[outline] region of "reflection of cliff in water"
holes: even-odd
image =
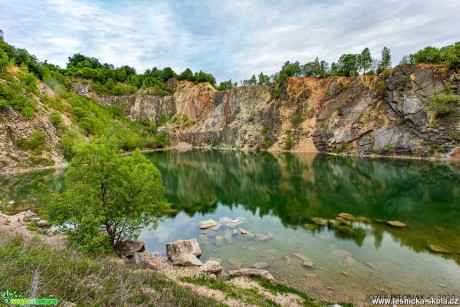
[[[174,204],[175,208],[192,216],[197,212],[206,213],[215,211],[218,202],[230,207],[240,204],[252,212],[261,216],[268,215],[278,216],[285,226],[295,228],[311,222],[309,218],[315,216],[331,219],[341,212],[345,212],[374,219],[402,221],[412,227],[406,230],[394,229],[385,225],[374,225],[365,232],[358,231],[354,236],[338,233],[336,237],[354,240],[359,246],[366,235],[373,235],[377,248],[385,230],[396,239],[418,251],[426,249],[427,244],[439,242],[440,238],[450,239],[445,243],[460,251],[459,225],[460,213],[460,175],[452,170],[447,164],[436,162],[413,160],[350,158],[331,156],[300,154],[282,154],[275,156],[267,153],[251,154],[237,152],[207,151],[154,153],[151,158],[161,171],[168,193],[167,197]]]
[[[13,200],[15,201],[14,210],[18,212],[31,209],[36,211],[37,209],[46,205],[45,202],[38,194],[41,189],[40,185],[44,184],[49,187],[54,191],[58,192],[63,189],[63,177],[64,169],[50,169],[41,171],[26,173],[15,175],[0,176],[0,199]]]

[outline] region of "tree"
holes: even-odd
[[[69,234],[69,239],[88,251],[103,251],[118,244],[121,240],[136,238],[139,234],[142,228],[149,226],[156,228],[160,219],[170,210],[164,199],[165,191],[159,171],[150,161],[137,150],[131,156],[121,156],[118,141],[114,136],[109,139],[103,138],[96,138],[88,143],[82,143],[74,147],[75,154],[65,174],[65,179],[67,190],[59,194],[52,194],[50,203],[45,210],[54,224],[65,230],[74,229]],[[101,226],[105,231],[105,235],[101,231]]]
[[[263,74],[263,72],[259,72],[261,73],[258,76],[258,84],[266,84],[270,82],[270,77],[267,75]]]
[[[371,56],[369,48],[366,47],[358,57],[358,62],[360,71],[361,70],[363,70],[363,75],[365,75],[367,71],[371,69],[373,64],[373,60]]]
[[[219,91],[228,90],[232,88],[233,86],[232,80],[230,79],[231,80],[221,82],[218,87],[218,89]]]
[[[350,76],[358,75],[359,68],[358,61],[358,55],[356,54],[343,54],[340,58],[337,64],[337,66],[338,74],[341,75],[349,77]]]
[[[381,60],[378,65],[377,70],[377,74],[379,74],[385,70],[390,69],[391,69],[391,52],[389,48],[385,47],[384,47],[381,54],[382,56]]]

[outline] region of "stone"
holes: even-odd
[[[209,261],[209,260],[203,264],[200,268],[200,271],[207,274],[219,274],[222,272],[222,268],[220,263],[216,261]]]
[[[225,241],[224,237],[219,235],[215,237],[215,245],[219,247],[220,246],[224,245]]]
[[[303,227],[308,230],[314,230],[318,229],[318,225],[316,224],[304,224]]]
[[[237,259],[231,258],[229,259],[228,260],[228,261],[230,264],[232,266],[239,269],[240,268],[242,267],[243,263],[242,263]]]
[[[145,252],[134,252],[132,258],[131,256],[130,261],[136,264],[147,265],[149,264],[149,261],[155,258],[157,254],[153,252],[143,251]]]
[[[225,240],[228,244],[232,244],[233,242],[233,234],[232,230],[227,230],[224,232],[224,236]]]
[[[284,262],[285,260],[285,265],[288,266],[291,264],[291,257],[287,256],[283,256]]]
[[[347,221],[343,218],[341,217],[336,217],[335,221],[337,225],[338,224],[346,224]]]
[[[356,217],[357,221],[368,224],[371,224],[372,222],[369,218],[365,217],[357,217],[357,219]]]
[[[218,224],[217,222],[211,219],[207,221],[203,221],[199,223],[201,224],[198,226],[202,229],[206,229],[217,226]]]
[[[7,203],[12,206],[16,203],[15,202],[14,200],[10,201]]]
[[[220,264],[222,263],[222,259],[221,258],[217,258],[211,257],[207,259],[207,261],[211,261],[218,262]]]
[[[10,107],[6,107],[5,110],[8,117],[9,118],[13,120],[18,119],[19,117],[19,115]]]
[[[347,277],[349,277],[349,275],[346,271],[342,271],[341,274]]]
[[[241,236],[242,237],[246,239],[253,239],[257,236],[254,234],[253,234],[248,231],[241,228],[240,227],[239,232]]]
[[[252,265],[253,268],[260,269],[265,269],[271,266],[269,265],[271,264],[269,264],[265,262],[261,262],[257,263],[254,263],[256,264]]]
[[[188,254],[182,254],[177,257],[173,260],[173,264],[175,265],[188,266],[202,266],[203,264],[194,254],[190,253]]]
[[[236,228],[241,225],[244,224],[244,221],[239,219],[234,219],[236,220],[233,220],[229,223],[226,224],[227,227],[232,228]]]
[[[217,280],[217,278],[216,274],[210,274],[206,277],[208,277],[208,279],[213,280]]]
[[[42,228],[48,226],[49,226],[49,225],[48,221],[44,220],[40,220],[38,221],[37,222],[37,227]]]
[[[214,231],[214,232],[219,230],[222,226],[222,225],[221,223],[217,223],[217,224],[218,225],[214,226],[211,227],[207,229],[213,231]]]
[[[407,225],[399,221],[387,221],[387,223],[391,226],[398,228],[402,228],[407,227]]]
[[[145,243],[141,241],[139,241],[125,240],[118,243],[116,247],[125,257],[129,258],[133,257],[135,252],[141,252],[145,251]]]
[[[302,266],[306,268],[311,269],[313,268],[314,264],[312,261],[303,261]]]
[[[170,260],[174,260],[177,257],[183,254],[188,254],[190,253],[198,257],[199,256],[201,255],[201,251],[200,247],[196,238],[192,238],[194,239],[186,240],[178,240],[174,242],[168,243],[166,245],[166,251],[167,255]]]
[[[270,237],[267,236],[262,234],[256,234],[255,236],[257,241],[264,242],[266,242],[270,240]]]
[[[225,226],[229,223],[233,222],[232,221],[232,219],[228,217],[222,217],[219,219],[219,223],[223,224]]]
[[[429,249],[433,252],[438,253],[442,253],[449,254],[453,253],[453,251],[444,247],[443,247],[439,245],[434,244],[430,244],[429,246],[428,244]]]
[[[198,237],[198,242],[201,244],[208,244],[209,242],[209,238],[206,236],[202,234],[201,233]]]
[[[159,261],[155,259],[150,259],[148,263],[150,267],[154,268],[158,268],[160,265]]]
[[[318,217],[311,217],[310,219],[312,220],[314,224],[319,225],[319,226],[327,224],[328,221],[325,219]]]
[[[231,276],[259,276],[266,279],[270,281],[274,281],[275,279],[268,271],[264,270],[255,269],[249,268],[242,268],[238,270],[230,271],[229,274]]]
[[[352,221],[356,221],[357,219],[352,215],[348,213],[341,213],[337,216],[340,217],[346,220]]]
[[[37,217],[37,214],[29,210],[18,213],[18,214],[15,215],[15,217],[22,218],[22,220],[26,221],[30,221],[32,218]]]
[[[360,263],[357,261],[352,257],[348,257],[344,260],[344,264],[349,267],[357,267]]]

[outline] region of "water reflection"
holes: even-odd
[[[352,240],[360,247],[366,236],[374,236],[374,245],[378,248],[381,244],[384,232],[388,232],[394,239],[416,251],[426,250],[429,243],[440,242],[454,250],[460,250],[460,226],[460,175],[446,163],[413,160],[354,158],[303,154],[288,154],[272,155],[267,153],[249,154],[239,152],[201,151],[175,152],[152,153],[149,157],[161,171],[168,193],[167,197],[178,212],[183,211],[192,217],[197,213],[212,213],[217,209],[218,203],[231,208],[240,204],[247,210],[262,217],[268,215],[277,216],[284,226],[296,229],[307,223],[311,223],[310,217],[332,218],[342,212],[379,220],[398,220],[410,225],[409,229],[395,229],[385,224],[374,223],[365,230],[357,224],[352,232],[335,231],[335,236],[342,240]],[[324,231],[325,226],[315,232]]]

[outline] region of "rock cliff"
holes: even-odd
[[[240,87],[220,92],[208,84],[197,84],[187,81],[170,81],[175,91],[172,95],[163,97],[139,94],[130,96],[100,97],[90,93],[101,105],[119,105],[134,120],[146,120],[157,123],[161,130],[165,129],[173,144],[184,142],[197,146],[251,150],[266,149],[366,155],[403,155],[407,156],[460,158],[460,106],[457,102],[450,105],[451,112],[440,117],[430,106],[433,97],[442,93],[460,95],[460,73],[458,69],[434,65],[428,66],[405,66],[377,76],[336,77],[324,78],[289,78],[279,85],[259,85]],[[87,89],[83,89],[82,94],[86,94]]]

